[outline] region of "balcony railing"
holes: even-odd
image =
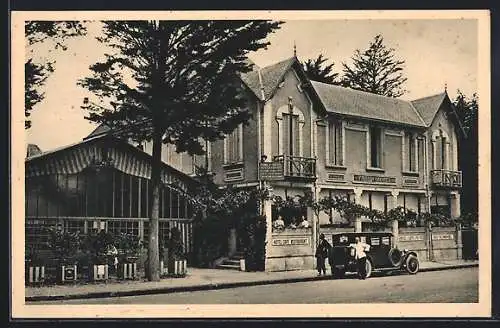
[[[431,181],[433,185],[437,187],[454,188],[462,188],[462,171],[440,170],[431,170]]]
[[[310,158],[284,155],[280,155],[274,157],[272,162],[264,162],[260,163],[260,178],[264,180],[278,180],[286,178],[291,178],[316,179],[316,158]]]

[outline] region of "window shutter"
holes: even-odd
[[[279,154],[282,155],[289,155],[289,151],[290,147],[289,142],[289,129],[290,123],[289,118],[290,120],[290,115],[286,114],[283,114],[283,121],[282,119],[283,129],[282,128],[283,134],[282,138],[283,146],[283,154]]]

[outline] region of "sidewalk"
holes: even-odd
[[[207,290],[273,284],[287,283],[333,279],[329,276],[317,276],[316,270],[311,270],[276,272],[244,272],[228,270],[210,269],[188,268],[188,275],[184,278],[167,278],[157,282],[149,282],[142,279],[134,281],[114,281],[106,283],[91,283],[72,285],[61,285],[41,287],[25,287],[25,302],[71,299],[98,298],[169,293]],[[448,261],[444,262],[420,262],[420,272],[462,268],[478,266],[478,261]]]

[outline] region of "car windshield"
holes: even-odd
[[[354,238],[359,237],[361,241],[368,244],[373,246],[384,245],[390,245],[391,241],[391,234],[351,234],[348,233],[344,234],[334,234],[332,237],[332,246],[346,246],[350,244],[354,244],[356,242]]]

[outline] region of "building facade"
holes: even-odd
[[[252,117],[247,123],[240,125],[227,139],[209,143],[207,157],[178,154],[167,146],[164,160],[187,174],[194,174],[196,165],[205,166],[205,161],[217,184],[244,187],[256,186],[265,181],[273,188],[274,193],[283,196],[302,195],[304,191],[313,191],[317,197],[342,195],[371,208],[384,211],[399,205],[418,213],[425,212],[439,212],[454,218],[460,216],[461,173],[458,169],[459,136],[463,131],[448,95],[444,93],[412,101],[391,98],[308,80],[297,58],[294,57],[267,67],[257,68],[241,77],[248,92],[248,104]],[[320,223],[336,222],[342,219],[333,213],[333,219],[322,213]]]
[[[148,241],[150,201],[152,197],[150,155],[124,141],[102,134],[97,136],[90,137],[79,143],[51,151],[37,153],[26,158],[25,163],[26,170],[25,177],[26,194],[25,199],[25,228],[26,244],[44,250],[47,242],[48,234],[45,228],[60,226],[66,231],[86,234],[92,231],[104,230],[113,234],[126,233],[137,236],[146,243]],[[194,213],[190,195],[197,182],[193,178],[163,163],[161,176],[159,233],[166,239],[170,230],[174,228],[179,230],[183,243],[184,251],[188,256],[193,250],[192,224]]]

